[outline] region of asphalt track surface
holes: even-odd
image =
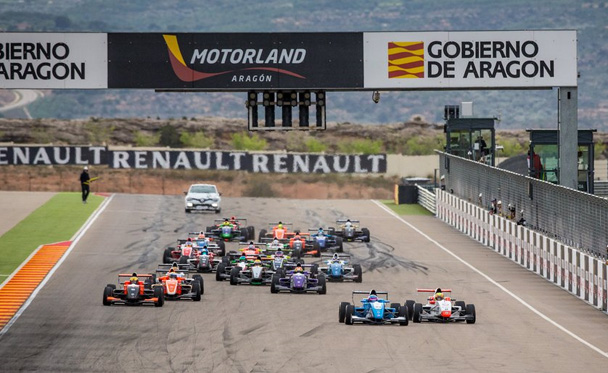
[[[372,243],[348,243],[345,248],[364,267],[363,283],[329,283],[327,295],[271,294],[268,287],[232,286],[227,282],[216,282],[213,275],[205,275],[205,293],[201,302],[167,302],[163,308],[146,307],[102,306],[102,292],[105,284],[116,282],[116,273],[153,270],[161,260],[163,248],[187,232],[207,226],[217,214],[184,214],[181,196],[116,195],[108,206],[23,314],[0,339],[0,366],[3,371],[21,371],[298,372],[420,372],[427,369],[475,372],[605,372],[608,365],[608,316],[516,264],[473,241],[433,217],[408,216],[403,219],[437,242],[430,240],[371,201],[224,198],[222,215],[246,217],[257,232],[269,222],[280,220],[292,222],[301,229],[326,226],[343,217],[358,218],[372,233]],[[351,290],[387,290],[393,302],[424,298],[415,293],[416,287],[438,287],[453,288],[453,297],[476,304],[478,323],[431,323],[377,326],[358,325],[350,326],[338,323],[338,303],[351,300]],[[539,316],[503,290],[437,245],[444,246],[552,320],[603,352],[596,351]]]

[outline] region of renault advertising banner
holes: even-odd
[[[404,89],[529,88],[570,87],[577,86],[577,47],[576,30],[560,30],[558,31],[514,31],[428,32],[364,33],[364,88],[369,89]]]
[[[0,88],[5,89],[17,88],[28,89],[107,89],[107,34],[97,33],[0,33]]]

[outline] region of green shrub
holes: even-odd
[[[346,141],[342,141],[338,143],[338,148],[340,153],[355,154],[376,154],[381,152],[383,145],[381,140],[377,140],[375,141],[367,139],[356,139],[358,140]]]
[[[268,180],[271,180],[271,178],[261,179],[255,179],[251,180],[248,184],[247,188],[243,192],[244,196],[253,197],[275,197],[276,193],[273,189],[271,184],[268,183]]]
[[[266,149],[267,145],[267,141],[261,138],[256,134],[250,136],[244,132],[239,133],[234,133],[232,136],[232,143],[233,149],[238,150],[262,150]]]
[[[445,138],[442,134],[438,134],[433,137],[423,136],[418,136],[409,138],[405,143],[403,149],[399,152],[405,155],[430,155],[434,154],[434,150],[437,149],[441,150],[444,148]]]
[[[323,152],[327,149],[327,145],[326,145],[320,141],[315,138],[309,137],[304,142],[306,149],[307,152],[315,153],[319,153]]]
[[[496,153],[496,156],[503,157],[510,157],[518,155],[526,154],[527,150],[518,140],[509,138],[504,138],[496,135],[496,144],[503,146],[503,150]]]
[[[194,133],[186,132],[182,132],[180,136],[180,140],[182,144],[186,147],[195,148],[209,148],[213,147],[214,143],[214,139],[205,135],[203,131],[198,131]]]
[[[139,131],[138,130],[135,134],[135,139],[134,137],[135,145],[138,147],[145,147],[154,146],[158,145],[160,138],[160,134],[153,135],[144,133]]]
[[[162,126],[159,130],[160,135],[159,140],[160,145],[175,148],[181,147],[182,144],[180,140],[180,137],[176,129],[172,126],[167,124],[167,125]]]
[[[91,118],[90,122],[85,123],[84,127],[85,127],[87,133],[88,141],[94,144],[106,143],[110,141],[112,132],[116,129],[114,125],[109,126],[99,123],[99,120],[95,118]]]
[[[599,142],[594,144],[594,159],[601,159],[603,158],[603,154],[605,153],[607,149],[607,145],[605,143],[601,143]]]

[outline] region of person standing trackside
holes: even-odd
[[[80,176],[80,179],[82,191],[82,200],[83,204],[87,204],[87,199],[90,192],[90,185],[89,183],[91,178],[90,177],[88,171],[88,166],[85,166]]]

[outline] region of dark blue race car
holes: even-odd
[[[346,302],[342,302],[339,307],[339,322],[343,322],[348,325],[353,325],[354,323],[377,324],[390,324],[397,323],[405,327],[409,323],[408,316],[408,309],[406,305],[401,305],[398,303],[391,303],[388,299],[388,292],[371,290],[370,292],[364,291],[353,291],[352,296],[353,304]],[[368,296],[361,300],[361,306],[354,306],[354,294],[365,294]],[[387,299],[380,299],[378,295],[383,295]]]

